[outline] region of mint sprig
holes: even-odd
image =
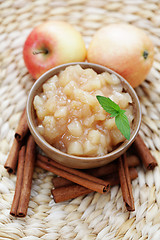
[[[126,139],[129,140],[130,138],[130,132],[131,134],[130,125],[127,116],[125,114],[126,111],[120,108],[118,104],[117,104],[109,98],[103,97],[105,96],[98,96],[100,95],[96,96],[98,101],[105,111],[109,113],[110,115],[110,117],[115,117],[115,122],[117,127]]]

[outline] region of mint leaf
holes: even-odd
[[[126,111],[127,110],[120,109],[119,114],[124,114]]]
[[[110,117],[115,117],[115,122],[117,127],[127,140],[131,139],[130,138],[130,134],[131,130],[130,129],[130,125],[127,116],[124,114],[126,111],[120,108],[118,104],[117,104],[109,98],[107,98],[103,96],[96,96],[98,101],[105,111],[109,113],[110,115]]]
[[[110,114],[111,114],[111,117],[117,117],[115,116],[119,115],[119,113],[121,110],[119,106],[113,101],[109,98],[107,98],[103,96],[98,96],[97,94],[97,97],[96,95],[97,99],[102,107],[103,107],[104,110]]]
[[[127,116],[124,114],[119,114],[119,115],[115,117],[115,122],[117,127],[126,139],[129,140],[130,138],[130,126]]]

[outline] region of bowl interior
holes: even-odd
[[[91,168],[101,166],[110,162],[117,158],[127,150],[134,140],[139,130],[141,121],[141,112],[139,100],[134,90],[126,80],[118,74],[111,70],[107,68],[100,65],[88,63],[81,63],[77,62],[75,63],[71,63],[62,65],[52,69],[43,74],[33,85],[28,96],[27,105],[27,118],[29,127],[32,134],[36,142],[39,146],[49,157],[62,164],[70,167],[77,168]],[[57,74],[68,66],[75,65],[79,64],[83,69],[91,68],[98,73],[106,72],[113,73],[118,76],[121,81],[124,90],[130,94],[132,98],[133,102],[134,115],[135,115],[132,127],[132,130],[130,140],[126,140],[122,143],[113,151],[103,156],[93,157],[82,157],[71,155],[64,153],[57,149],[53,147],[48,143],[46,141],[40,134],[36,128],[36,116],[35,111],[33,105],[33,100],[35,96],[42,91],[42,87],[43,83],[53,76]]]

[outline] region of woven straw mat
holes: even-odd
[[[159,168],[160,164],[160,0],[154,0],[65,0],[0,0],[0,95],[0,195],[0,239],[23,239],[34,240],[38,239],[47,240],[66,239],[87,240],[134,239],[138,240],[153,239],[151,240],[160,239],[160,172]],[[4,168],[4,164],[6,160],[13,141],[15,129],[18,123],[21,113],[25,106],[28,93],[33,83],[33,81],[24,64],[22,53],[23,45],[26,38],[34,26],[47,20],[60,20],[67,21],[82,33],[87,46],[96,30],[107,24],[115,22],[127,22],[143,29],[151,38],[155,46],[155,58],[153,66],[146,80],[136,90],[140,100],[142,109],[142,122],[140,133],[146,144],[157,160],[159,166],[152,171],[146,171],[140,167],[138,169],[138,178],[132,182],[133,192],[135,203],[135,212],[129,213],[126,209],[123,201],[120,186],[113,187],[109,193],[102,195],[97,193],[93,193],[65,202],[58,204],[54,203],[51,193],[52,184],[51,180],[54,175],[41,169],[36,168],[34,172],[32,188],[28,212],[25,218],[15,218],[10,215],[10,209],[15,189],[16,175],[9,175]]]

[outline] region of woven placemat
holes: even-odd
[[[42,239],[46,240],[63,239],[89,240],[92,239],[102,240],[117,239],[144,239],[160,240],[160,173],[159,169],[160,163],[160,4],[159,0],[66,0],[0,0],[0,102],[0,210],[0,239],[27,239],[31,240]],[[144,29],[153,41],[155,48],[155,60],[152,68],[145,82],[139,87],[136,90],[140,100],[142,109],[142,122],[140,134],[151,151],[156,158],[159,166],[152,171],[145,172],[143,168],[138,168],[138,178],[132,182],[134,199],[135,199],[135,211],[131,213],[126,211],[119,186],[113,187],[109,193],[102,195],[95,193],[80,197],[73,200],[57,204],[54,203],[50,191],[52,187],[51,179],[53,175],[38,168],[34,172],[32,189],[28,212],[27,216],[23,219],[11,217],[9,213],[15,189],[16,176],[8,174],[4,168],[4,164],[6,160],[12,144],[15,130],[19,119],[26,102],[27,95],[33,83],[32,78],[28,73],[23,61],[22,52],[24,41],[34,26],[47,20],[61,20],[69,22],[82,33],[87,46],[91,38],[97,29],[107,24],[115,22],[127,22]]]

